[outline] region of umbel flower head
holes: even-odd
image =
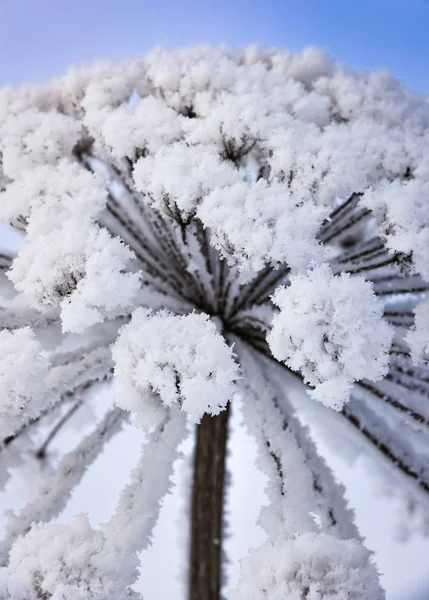
[[[225,408],[234,393],[233,383],[238,377],[237,366],[233,359],[231,350],[216,330],[216,324],[207,315],[194,313],[178,316],[162,311],[154,315],[148,310],[139,307],[134,313],[130,322],[121,329],[112,351],[115,364],[115,392],[118,405],[127,410],[135,411],[137,424],[148,428],[163,418],[162,405],[169,406],[177,404],[185,411],[192,421],[198,422],[205,413],[215,415]]]
[[[126,590],[127,582],[126,577],[129,573],[129,567],[121,560],[121,554],[117,547],[107,542],[102,532],[91,528],[86,516],[80,514],[68,525],[37,525],[25,536],[16,542],[10,554],[9,570],[3,569],[0,575],[0,592],[2,596],[15,600],[45,598],[56,600],[74,599],[79,600],[106,600],[109,596],[123,600],[127,598]]]
[[[19,514],[9,513],[0,550],[0,588],[5,599],[25,600],[140,596],[130,588],[137,576],[138,552],[149,544],[180,444],[191,424],[196,438],[190,514],[189,597],[205,600],[208,589],[220,591],[227,426],[231,403],[241,395],[245,424],[258,443],[258,465],[267,473],[269,503],[260,520],[271,539],[243,563],[243,577],[234,598],[383,598],[378,578],[335,477],[320,456],[302,420],[303,403],[295,402],[297,385],[319,409],[320,420],[342,444],[353,438],[359,448],[373,447],[373,460],[388,463],[424,520],[429,509],[428,431],[429,265],[429,99],[413,93],[384,73],[353,72],[312,47],[296,55],[286,50],[253,47],[234,51],[203,46],[174,52],[159,47],[141,58],[74,69],[47,84],[0,89],[0,219],[18,232],[18,253],[5,246],[0,252],[0,482],[3,486],[31,451],[41,460],[50,462],[49,445],[76,413],[96,404],[100,419],[72,449],[52,463],[49,478]],[[129,412],[146,434],[142,455],[110,521],[96,530],[82,517],[65,525],[51,524],[106,443],[119,432]],[[104,391],[114,389],[114,406],[107,405]],[[81,549],[69,554],[67,548],[77,543]]]
[[[369,380],[376,381],[384,376],[388,369],[388,351],[392,342],[393,330],[383,318],[383,304],[374,294],[370,283],[361,278],[353,278],[347,273],[335,276],[326,264],[306,273],[291,277],[291,286],[277,288],[272,300],[281,310],[274,318],[268,340],[274,357],[285,362],[290,368],[301,372],[305,381],[316,387],[309,394],[327,405],[340,410],[348,399],[354,382],[365,377]]]
[[[281,600],[285,598],[289,600],[300,600],[304,597],[313,600],[344,600],[349,597],[358,600],[379,600],[384,597],[377,585],[373,584],[376,580],[374,567],[370,561],[370,553],[355,540],[339,540],[331,537],[307,533],[290,540],[267,541],[242,561],[242,581],[232,595],[230,600]]]

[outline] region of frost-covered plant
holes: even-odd
[[[39,460],[51,462],[52,471],[22,511],[8,514],[0,554],[0,598],[7,600],[79,600],[138,597],[131,587],[137,578],[138,553],[149,544],[162,497],[169,491],[172,465],[188,426],[196,423],[187,591],[191,600],[218,600],[221,591],[223,493],[230,404],[240,395],[247,428],[259,444],[258,464],[268,477],[269,505],[261,511],[261,523],[270,539],[244,561],[240,582],[231,599],[383,598],[377,572],[357,530],[340,486],[319,454],[302,417],[306,405],[318,406],[319,423],[376,450],[380,464],[390,465],[396,484],[428,520],[429,311],[429,102],[383,73],[353,73],[312,47],[299,53],[254,47],[240,51],[202,47],[171,52],[160,47],[140,59],[75,69],[48,84],[0,90],[0,218],[21,235],[17,255],[6,247],[0,253],[0,479],[2,486],[31,450]],[[128,411],[147,436],[139,461],[110,521],[94,530],[83,515],[66,524],[51,524],[106,443],[120,430]],[[73,414],[97,403],[100,421],[74,448],[53,462],[48,447]],[[116,406],[110,406],[105,397],[112,379]],[[312,398],[296,404],[297,385]]]
[[[6,437],[15,431],[21,424],[23,420],[37,416],[47,405],[50,399],[49,386],[47,380],[49,373],[49,361],[43,357],[41,345],[36,338],[34,333],[28,326],[10,331],[4,329],[0,331],[0,362],[1,368],[0,391],[1,396],[0,413],[0,436]]]
[[[261,600],[265,598],[296,600],[307,598],[313,600],[344,600],[352,597],[356,600],[378,600],[384,596],[379,587],[375,584],[376,578],[373,567],[370,562],[370,553],[355,540],[342,540],[312,533],[307,533],[297,537],[279,541],[267,541],[242,561],[242,580],[231,596],[231,600]],[[353,596],[349,595],[352,589]]]
[[[271,299],[281,311],[273,318],[271,331],[267,338],[274,357],[280,361],[284,361],[291,369],[302,373],[305,382],[316,387],[309,393],[312,397],[337,410],[341,409],[350,396],[353,382],[365,378],[373,382],[380,379],[388,372],[388,351],[392,343],[393,329],[383,319],[383,303],[374,295],[372,285],[362,278],[353,278],[347,273],[335,276],[327,264],[315,268],[304,275],[291,276],[289,287],[279,287]]]
[[[48,525],[44,524],[34,525],[28,534],[18,539],[10,552],[9,570],[3,569],[0,575],[0,591],[4,597],[33,599],[46,598],[54,600],[63,600],[67,598],[79,600],[93,599],[104,600],[108,597],[122,599],[126,598],[125,590],[127,582],[122,579],[123,574],[127,572],[127,562],[121,561],[119,552],[113,545],[109,546],[102,532],[92,529],[86,516],[82,515],[77,517],[69,525]]]
[[[122,408],[134,412],[139,426],[146,430],[163,418],[163,407],[178,404],[193,422],[199,422],[205,413],[215,415],[225,409],[234,392],[233,384],[238,375],[232,352],[223,339],[217,332],[215,323],[207,315],[194,313],[178,316],[161,311],[156,315],[140,307],[134,311],[131,321],[120,330],[118,338],[112,349],[112,353],[115,364],[115,395],[117,404]]]

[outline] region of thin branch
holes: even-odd
[[[83,404],[83,398],[80,398],[61,418],[55,425],[49,433],[45,440],[35,453],[35,456],[40,459],[45,458],[47,449],[49,445],[67,422],[76,412]]]

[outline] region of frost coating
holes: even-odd
[[[100,227],[94,222],[106,206],[107,191],[100,176],[88,172],[81,166],[66,158],[54,165],[46,164],[25,171],[22,177],[8,186],[0,195],[0,216],[8,220],[17,227],[26,230],[26,240],[7,275],[15,285],[30,301],[33,307],[42,310],[55,306],[61,306],[63,330],[79,333],[88,327],[104,320],[114,309],[130,307],[140,284],[139,274],[125,272],[135,254],[117,237],[112,237],[107,230]]]
[[[107,192],[99,176],[88,172],[79,165],[67,159],[63,159],[56,165],[43,164],[23,172],[17,180],[9,184],[4,191],[0,192],[0,218],[10,222],[19,228],[25,228],[28,234],[33,236],[47,233],[55,227],[72,218],[78,220],[80,226],[95,219],[105,206],[107,198]]]
[[[137,151],[146,151],[155,152],[167,145],[181,138],[183,126],[181,121],[184,119],[162,101],[151,96],[139,100],[136,106],[131,108],[123,105],[108,113],[102,125],[102,134],[104,142],[111,150],[112,156],[116,159],[127,157],[131,160],[135,160]]]
[[[275,316],[272,323],[272,330],[267,337],[273,355],[292,369],[301,372],[305,382],[315,387],[308,395],[339,411],[349,398],[353,383],[364,378],[374,381],[382,378],[388,370],[388,353],[393,336],[393,330],[383,319],[383,304],[374,295],[371,284],[362,278],[353,278],[346,274],[334,276],[327,264],[291,278],[291,285],[287,288],[279,288],[273,296],[273,301],[280,309],[280,313]]]
[[[225,408],[234,391],[234,381],[237,377],[237,368],[232,352],[207,315],[193,313],[183,316],[175,316],[165,311],[154,313],[140,307],[134,313],[130,324],[123,327],[112,350],[115,367],[116,402],[121,407],[135,413],[136,421],[139,426],[146,428],[162,419],[164,412],[160,400],[166,405],[177,404],[197,423],[206,412],[215,415]]]
[[[10,554],[10,562],[8,566],[0,569],[0,597],[5,600],[38,600],[42,598],[53,600],[103,600],[107,598],[127,599],[125,590],[130,578],[130,570],[134,561],[125,560],[118,547],[108,543],[102,531],[92,529],[86,516],[80,514],[69,525],[37,524],[24,536],[18,539],[12,547]]]
[[[231,164],[221,160],[220,156],[211,148],[190,146],[181,141],[170,146],[161,148],[155,155],[139,159],[134,168],[134,179],[137,189],[147,194],[157,208],[164,210],[176,204],[180,211],[188,215],[194,214],[197,207],[208,193],[216,189],[222,189],[226,186],[231,185],[243,178],[242,174]]]
[[[74,147],[82,135],[82,124],[71,117],[53,111],[49,112],[42,112],[35,109],[30,109],[10,117],[0,128],[0,150],[3,155],[3,164],[6,175],[12,178],[19,177],[22,172],[43,164],[54,164],[65,156],[71,156]]]
[[[408,181],[401,181],[385,182],[377,188],[368,190],[362,198],[362,203],[373,211],[380,224],[380,232],[386,240],[387,246],[393,251],[406,256],[412,264],[412,271],[421,275],[425,280],[429,282],[429,186],[427,180],[413,179]]]
[[[118,307],[126,308],[131,306],[135,295],[140,286],[139,274],[123,272],[134,255],[118,238],[112,238],[107,230],[95,226],[79,227],[78,223],[68,222],[62,227],[42,236],[31,239],[25,244],[8,274],[18,290],[23,292],[30,300],[33,306],[42,310],[54,306],[61,306],[63,331],[82,332],[85,328],[103,321],[110,311]]]
[[[238,586],[229,596],[230,600],[299,600],[305,598],[309,600],[344,600],[348,598],[356,600],[383,600],[385,596],[379,585],[377,572],[370,560],[370,554],[357,540],[340,540],[330,536],[307,533],[288,540],[267,541],[241,561],[241,579]]]
[[[428,360],[429,352],[429,298],[425,298],[414,310],[415,316],[414,326],[406,333],[406,340],[410,348],[412,359],[414,364],[422,363]]]
[[[292,269],[303,269],[313,259],[323,257],[323,249],[314,238],[327,212],[324,208],[315,206],[311,201],[304,203],[295,199],[284,186],[277,184],[270,185],[263,179],[255,183],[239,182],[227,188],[217,188],[207,197],[197,212],[203,223],[213,231],[214,244],[224,256],[232,262],[236,262],[243,270],[250,269],[257,271],[263,268],[267,263],[272,264],[286,262]]]
[[[156,50],[141,59],[75,69],[51,84],[0,91],[0,147],[1,215],[28,234],[15,268],[27,296],[55,310],[38,317],[20,300],[9,298],[0,312],[1,321],[9,328],[29,323],[42,329],[59,306],[64,328],[76,331],[121,312],[120,318],[101,323],[81,337],[68,336],[60,344],[66,361],[49,378],[57,398],[87,395],[94,382],[110,372],[109,347],[134,304],[173,310],[182,315],[195,307],[215,317],[227,333],[270,356],[263,339],[275,310],[270,300],[275,288],[299,272],[333,257],[332,270],[363,274],[374,283],[374,293],[385,300],[385,318],[400,329],[392,351],[392,371],[385,381],[371,387],[346,408],[349,422],[367,431],[366,441],[386,449],[384,458],[418,482],[428,486],[422,449],[427,412],[420,396],[427,392],[427,374],[412,369],[402,334],[411,321],[410,309],[427,287],[416,277],[398,277],[406,270],[427,276],[427,261],[428,102],[381,73],[352,73],[313,48],[300,53],[254,47],[241,51],[203,47],[180,51]],[[192,397],[194,420],[204,410],[206,378],[199,388],[200,396],[182,393],[181,386],[196,361],[208,356],[212,338],[189,361],[186,352],[193,342],[191,326],[177,340],[176,352],[164,357],[175,328],[161,336],[145,327],[135,327],[141,338],[125,346],[120,401],[140,414],[141,425],[157,422],[167,447],[151,435],[149,448],[122,500],[113,529],[130,555],[147,543],[158,513],[158,500],[168,487],[169,464],[179,437],[158,416],[170,416],[180,408],[164,407],[161,400],[183,407]],[[263,517],[266,528],[276,535],[282,526],[292,535],[315,530],[352,537],[357,534],[341,502],[341,492],[325,471],[283,396],[288,384],[266,365],[260,374],[250,362],[244,387],[250,400],[247,410],[274,485],[272,508]],[[320,294],[326,321],[308,324],[298,310],[286,324],[298,339],[288,360],[301,353],[301,362],[326,402],[339,406],[355,378],[371,374],[371,357],[380,358],[365,325],[354,332],[356,319],[362,326],[363,296],[349,290],[342,296],[356,305],[346,316],[352,333],[341,338],[337,316],[344,309],[328,291],[333,274],[327,270],[325,280],[311,288],[311,298]],[[53,495],[32,504],[8,530],[17,538],[34,521],[49,517]],[[135,254],[130,266],[141,269],[141,290],[133,297],[134,274],[125,276],[129,255],[119,243],[121,238]],[[0,453],[4,473],[20,449],[19,440]],[[104,187],[84,169],[94,168],[108,178],[109,198]],[[0,252],[0,269],[10,269],[11,254]],[[147,350],[156,367],[144,373]],[[418,336],[428,329],[417,311]],[[385,333],[378,316],[372,338]],[[381,223],[381,238],[367,207]],[[6,557],[11,539],[0,547]],[[195,364],[195,371],[204,374],[205,367]],[[174,326],[183,322],[168,315]],[[319,314],[312,304],[307,314]],[[382,359],[372,369],[382,371]],[[124,542],[124,523],[130,535]],[[288,342],[279,342],[280,354]]]
[[[11,332],[4,330],[0,331],[0,439],[12,434],[27,420],[38,415],[47,405],[51,400],[46,379],[49,371],[49,361],[41,355],[41,345],[36,339],[35,334],[28,326]]]

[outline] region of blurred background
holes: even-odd
[[[316,45],[326,50],[341,62],[358,69],[386,69],[416,91],[429,93],[429,0],[361,0],[357,2],[330,0],[222,0],[214,1],[192,0],[0,0],[0,85],[44,80],[63,73],[69,65],[87,62],[100,58],[121,58],[140,54],[159,44],[173,47],[207,42],[240,46],[253,42],[299,50],[308,45]],[[387,600],[429,600],[429,541],[418,528],[404,522],[412,512],[396,494],[392,486],[374,466],[371,456],[344,455],[315,428],[314,433],[321,450],[346,486],[348,497],[368,546],[373,550],[387,590]],[[240,423],[240,412],[235,410],[233,435],[230,441],[230,468],[235,474],[228,491],[229,573],[231,584],[237,579],[239,559],[264,539],[256,523],[259,509],[264,502],[264,477],[254,468],[255,448]],[[183,553],[183,534],[180,528],[180,517],[184,508],[183,483],[186,479],[188,458],[178,465],[176,476],[179,486],[175,493],[166,499],[152,548],[143,554],[144,573],[138,587],[147,600],[166,598],[181,600]],[[94,523],[106,520],[113,509],[117,495],[137,457],[141,438],[132,428],[126,428],[91,469],[72,499],[63,519],[82,511],[88,511]],[[8,495],[0,495],[0,509],[19,506],[25,481],[17,475]],[[81,420],[74,423],[77,430],[83,425]],[[189,456],[189,442],[184,452]],[[0,229],[2,240],[6,233]]]

